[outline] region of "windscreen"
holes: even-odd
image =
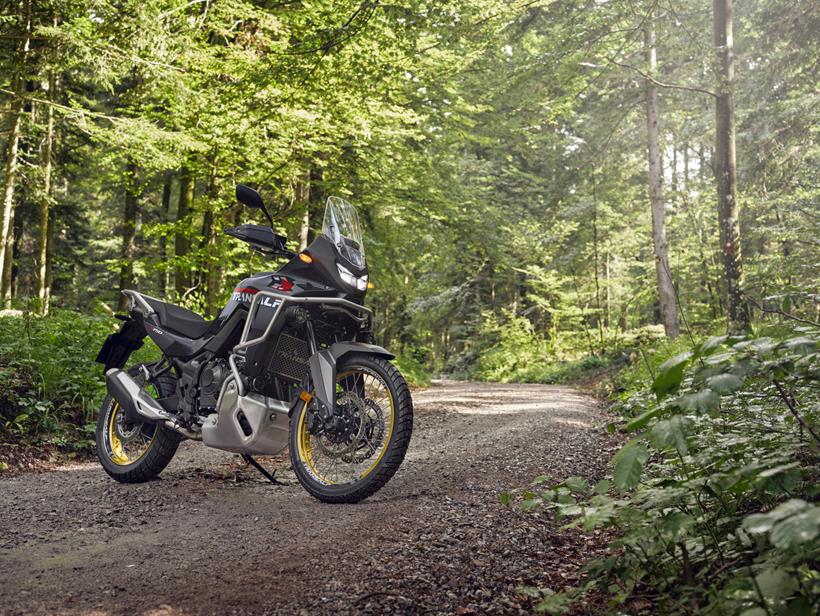
[[[356,267],[363,268],[365,263],[364,248],[362,237],[362,231],[357,212],[353,205],[339,197],[328,197],[322,229],[322,233],[328,237],[336,246],[342,256]]]

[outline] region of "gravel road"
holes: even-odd
[[[574,474],[596,480],[604,473],[617,442],[603,428],[607,419],[594,400],[567,387],[443,382],[413,395],[416,413],[413,438],[404,465],[384,489],[360,505],[323,506],[298,486],[274,487],[231,455],[186,442],[160,480],[133,486],[116,484],[97,465],[87,464],[0,480],[0,614],[137,614],[145,616],[211,614],[352,614],[364,613],[443,614],[530,613],[532,604],[514,591],[520,584],[561,587],[573,580],[579,565],[598,548],[596,541],[574,531],[562,531],[544,516],[520,513],[499,505],[498,493],[525,484],[542,472],[558,480]],[[292,478],[285,457],[264,461]]]

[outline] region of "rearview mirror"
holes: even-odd
[[[256,209],[260,209],[265,210],[264,205],[261,197],[257,191],[243,184],[238,184],[236,187],[236,199],[241,203],[248,207]]]

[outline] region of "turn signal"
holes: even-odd
[[[313,258],[308,254],[304,252],[298,254],[298,256],[300,260],[308,264],[313,262]]]
[[[375,286],[372,282],[368,282],[367,285],[367,289],[371,289],[375,288]]]

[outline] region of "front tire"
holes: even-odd
[[[345,356],[337,367],[336,404],[340,422],[345,428],[333,433],[313,434],[309,430],[311,410],[308,403],[301,405],[291,419],[289,448],[293,469],[302,486],[319,501],[330,503],[357,503],[372,495],[387,483],[402,463],[411,438],[413,418],[412,401],[407,383],[397,368],[382,358],[358,354]]]
[[[102,403],[96,429],[96,445],[98,458],[105,472],[116,481],[123,483],[140,483],[148,481],[159,475],[171,461],[181,440],[180,435],[160,425],[147,423],[134,424],[127,421],[119,404],[114,398],[108,395]],[[160,397],[173,395],[176,384],[174,378],[169,375],[161,375],[156,385],[157,393]],[[128,370],[128,374],[133,377],[139,376],[140,371],[138,366]]]

